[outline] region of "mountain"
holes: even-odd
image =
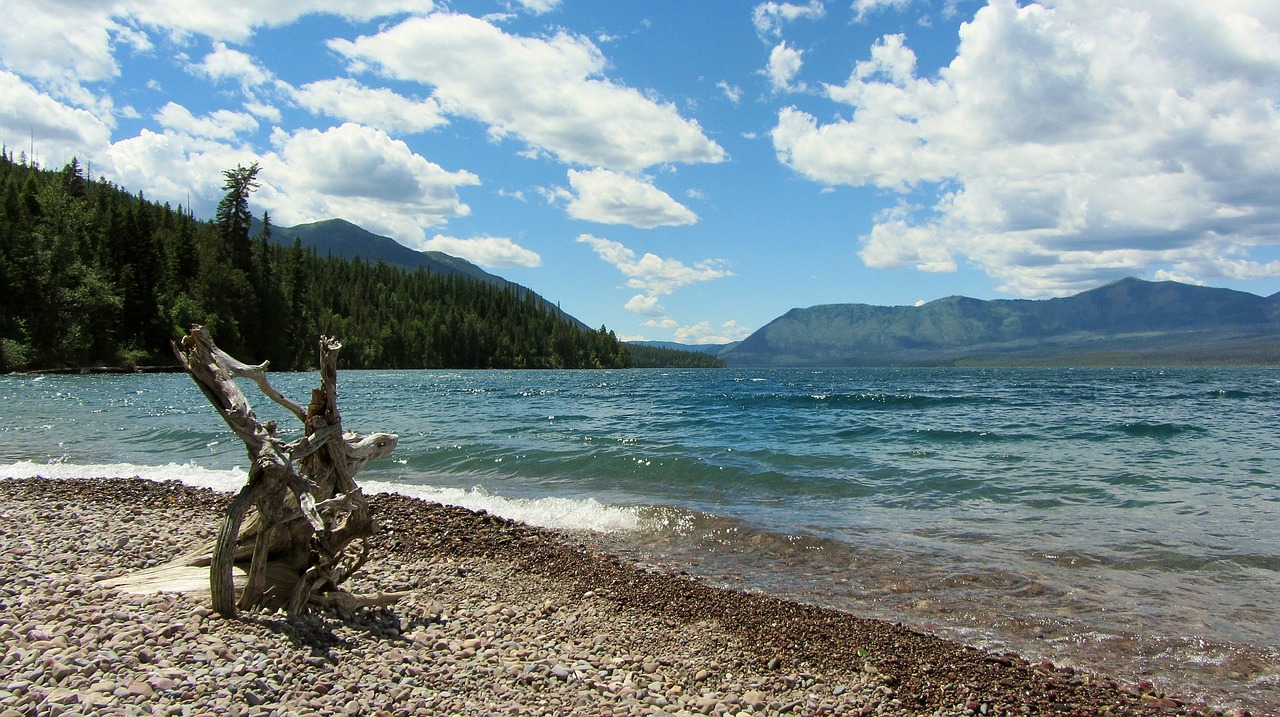
[[[282,244],[291,244],[294,237],[300,238],[304,246],[315,248],[321,256],[328,254],[376,262],[379,258],[387,264],[412,270],[422,268],[445,275],[464,275],[487,283],[501,285],[510,283],[465,260],[439,252],[413,250],[388,237],[377,235],[343,219],[330,219],[288,227],[273,227],[273,241]]]
[[[949,297],[916,307],[888,307],[859,304],[829,305],[792,310],[720,354],[731,366],[1058,365],[1280,363],[1280,294],[1265,298],[1239,291],[1129,278],[1069,297],[1044,300],[979,300],[963,297]]]
[[[461,276],[499,287],[511,287],[521,293],[533,291],[486,271],[466,260],[436,251],[419,251],[408,248],[390,238],[372,233],[348,221],[338,218],[288,227],[272,227],[272,242],[289,246],[297,236],[304,247],[315,248],[320,257],[330,255],[375,262],[381,260],[386,264],[412,270],[422,268],[434,273],[446,276]],[[584,323],[565,313],[556,305],[539,296],[539,300],[547,307],[561,314],[580,328],[588,328]],[[254,222],[251,232],[257,233],[261,224]]]
[[[688,344],[666,341],[629,341],[628,345],[650,347],[654,348],[704,353],[716,356],[728,348],[735,346],[736,342],[728,344]]]

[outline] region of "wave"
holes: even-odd
[[[602,533],[637,531],[643,525],[638,509],[603,504],[593,498],[511,498],[491,494],[481,487],[463,489],[372,480],[361,484],[366,493],[395,493],[425,500],[477,510],[540,527],[568,530],[583,530]],[[62,480],[96,477],[138,477],[159,482],[175,480],[190,486],[229,492],[239,491],[247,479],[247,472],[239,468],[221,470],[204,468],[194,464],[141,465],[130,463],[81,464],[62,462],[38,463],[30,461],[19,461],[0,466],[0,480],[39,477]]]
[[[844,393],[815,391],[811,393],[772,393],[734,398],[757,405],[777,404],[783,407],[816,407],[825,406],[867,410],[890,410],[902,408],[928,408],[985,403],[993,401],[990,397],[974,395],[940,396],[875,392]]]
[[[410,485],[377,481],[365,481],[362,486],[370,493],[395,493],[428,501],[458,506],[478,511],[483,510],[491,514],[539,527],[607,533],[631,532],[639,529],[642,521],[637,510],[629,507],[605,505],[593,498],[512,498],[492,494],[480,486],[464,489],[423,485]]]
[[[158,482],[174,480],[193,487],[208,488],[219,491],[230,492],[238,491],[247,480],[247,471],[239,468],[223,469],[209,469],[190,463],[183,464],[171,463],[160,465],[142,465],[130,463],[109,463],[81,464],[58,461],[54,462],[38,463],[24,460],[0,466],[0,479],[15,479],[39,477],[62,480],[104,477],[138,477]]]
[[[1138,421],[1115,425],[1113,429],[1130,436],[1161,439],[1171,438],[1190,433],[1197,434],[1208,433],[1207,429],[1200,426],[1185,424],[1159,422],[1155,423]]]

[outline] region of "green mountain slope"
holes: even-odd
[[[321,257],[329,254],[375,262],[380,259],[390,265],[412,270],[422,268],[445,275],[461,275],[496,285],[503,285],[511,283],[465,260],[439,252],[424,252],[410,249],[390,238],[372,233],[348,221],[336,218],[289,227],[273,227],[273,241],[282,244],[290,244],[295,236],[300,238],[304,246],[315,248]]]
[[[979,300],[953,296],[916,307],[887,307],[856,304],[819,306],[792,310],[720,355],[731,365],[888,365],[1238,363],[1280,363],[1280,298],[1169,282],[1149,282],[1128,278],[1074,296],[1048,300]]]
[[[332,255],[353,259],[358,258],[375,263],[380,260],[389,265],[411,270],[422,269],[444,276],[463,276],[500,288],[510,287],[524,293],[533,293],[542,305],[557,312],[580,328],[588,328],[584,323],[562,311],[556,306],[530,289],[488,272],[466,260],[436,251],[419,251],[408,248],[390,238],[372,233],[348,221],[337,218],[288,227],[273,227],[272,239],[275,243],[288,246],[297,236],[304,247],[314,248],[321,257]],[[260,225],[255,224],[252,230],[257,233]]]

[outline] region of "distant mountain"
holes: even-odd
[[[305,247],[315,248],[320,256],[331,255],[374,262],[381,260],[386,264],[412,270],[423,268],[437,274],[463,276],[495,286],[510,287],[521,292],[532,292],[532,290],[488,272],[466,260],[436,251],[419,251],[408,248],[390,238],[372,233],[348,221],[336,218],[297,226],[272,228],[272,242],[289,246],[297,236]],[[560,313],[580,328],[588,328],[584,323],[562,311],[558,306],[539,296],[545,306]],[[251,231],[257,232],[260,225],[255,223]]]
[[[717,356],[726,349],[737,345],[737,342],[726,344],[687,344],[675,342],[663,341],[632,341],[627,344],[682,351],[686,351],[704,353]]]
[[[917,307],[888,307],[857,304],[819,306],[792,310],[720,354],[731,366],[1076,365],[1280,363],[1280,294],[1264,297],[1237,291],[1129,278],[1069,297],[1046,300],[981,300],[952,296]]]

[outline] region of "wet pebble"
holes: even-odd
[[[101,587],[96,580],[165,561],[212,539],[230,495],[132,479],[80,481],[0,480],[0,605],[23,607],[0,612],[0,717],[39,714],[460,714],[940,715],[1039,713],[1146,715],[1161,709],[1189,713],[1195,708],[1136,684],[1128,690],[1077,680],[1053,665],[991,656],[894,626],[760,596],[728,591],[593,552],[571,538],[476,513],[383,494],[370,499],[384,532],[371,541],[375,556],[347,586],[358,592],[408,588],[409,594],[395,607],[347,616],[320,614],[290,625],[279,613],[255,613],[224,621],[199,597],[179,595],[136,596]],[[1056,680],[1051,701],[1033,703],[1026,696],[1044,694],[1046,680]]]

